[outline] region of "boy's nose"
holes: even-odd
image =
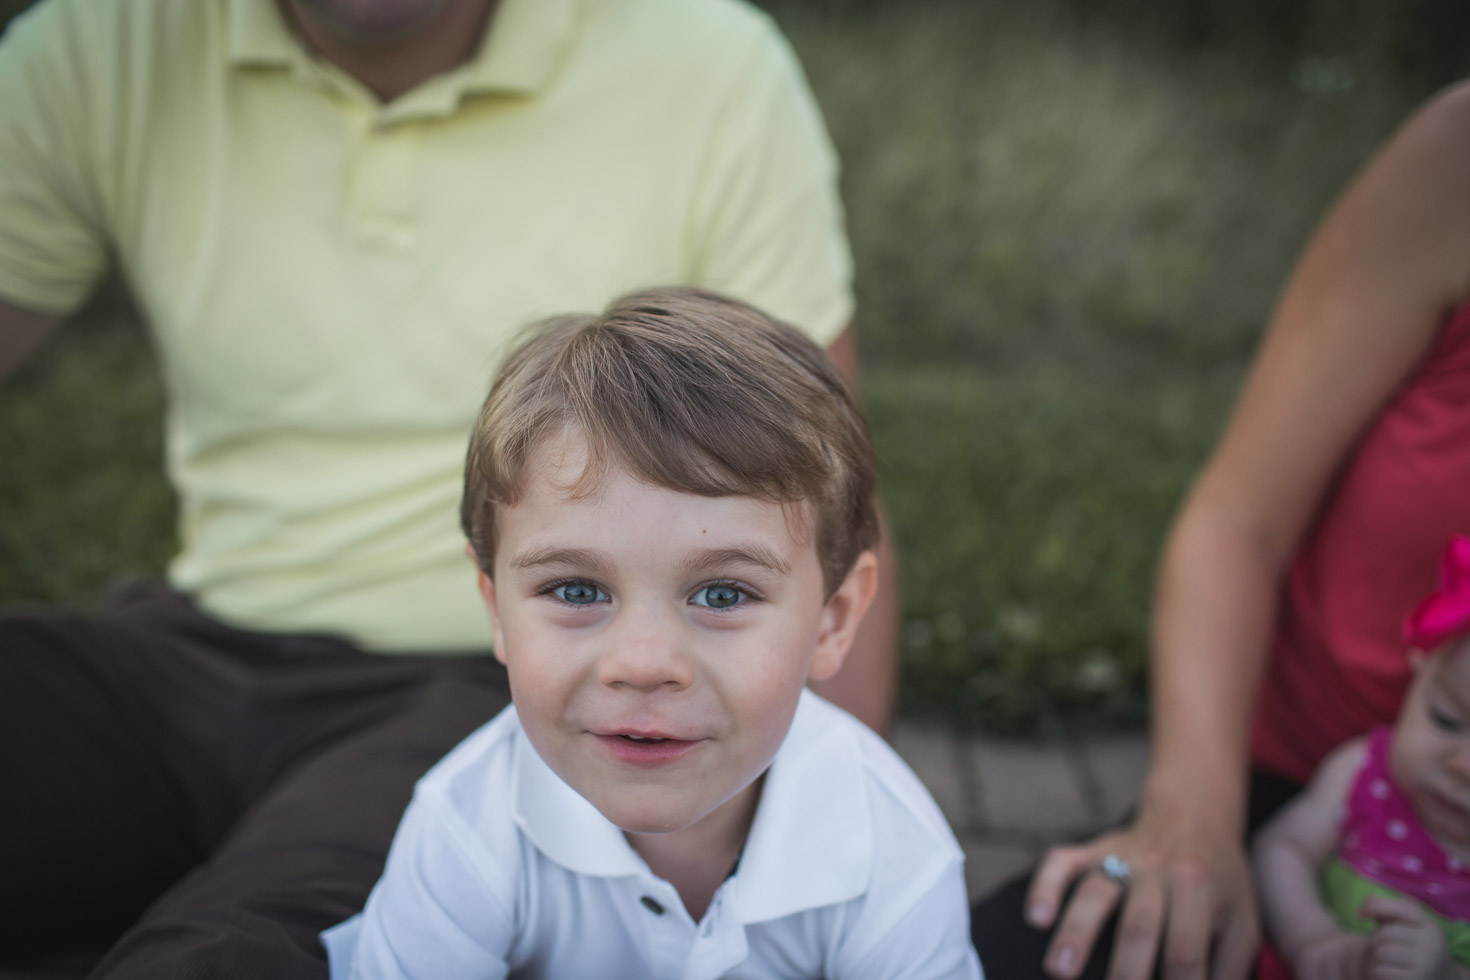
[[[625,686],[640,690],[652,690],[666,686],[675,689],[687,687],[693,680],[692,661],[685,651],[681,629],[661,616],[628,612],[621,617],[617,627],[606,634],[607,645],[599,661],[598,670],[600,682],[609,686]]]

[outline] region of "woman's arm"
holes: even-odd
[[[1161,953],[1165,978],[1246,977],[1259,936],[1250,876],[1242,844],[1249,726],[1266,660],[1282,577],[1305,529],[1354,442],[1428,350],[1443,319],[1470,292],[1470,86],[1461,85],[1436,98],[1404,125],[1341,198],[1307,247],[1276,311],[1227,430],[1176,520],[1162,560],[1152,632],[1154,756],[1135,824],[1086,845],[1052,850],[1039,869],[1027,902],[1030,921],[1045,928],[1061,917],[1045,963],[1053,977],[1077,976],[1104,922],[1122,901],[1112,980],[1143,980]],[[1126,899],[1114,882],[1089,872],[1110,852],[1129,860],[1134,874]],[[1083,878],[1063,912],[1062,897],[1077,878]]]

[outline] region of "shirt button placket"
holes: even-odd
[[[417,241],[419,160],[418,133],[413,123],[390,124],[380,117],[361,134],[349,188],[349,208],[360,235],[372,245],[390,252],[407,253],[413,249]]]
[[[688,975],[699,979],[720,977],[748,959],[749,949],[743,926],[734,920],[724,905],[724,893],[723,888],[716,896],[698,929],[698,935],[690,959]]]
[[[694,933],[694,924],[684,912],[677,894],[672,887],[661,881],[645,881],[636,893],[648,940],[649,977],[676,980],[684,976],[686,959]]]

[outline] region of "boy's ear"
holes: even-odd
[[[465,549],[471,560],[475,564],[477,579],[477,586],[490,618],[493,634],[493,653],[500,663],[505,664],[503,633],[498,614],[495,587],[492,579],[480,566],[472,547],[467,544]]]
[[[874,551],[863,551],[841,584],[824,606],[816,651],[809,674],[809,679],[821,681],[831,677],[839,670],[850,648],[859,625],[876,592],[878,580],[878,562]]]

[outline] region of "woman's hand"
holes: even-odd
[[[1046,973],[1061,980],[1079,976],[1104,925],[1121,906],[1108,980],[1147,980],[1159,958],[1165,980],[1244,980],[1248,975],[1260,939],[1250,868],[1238,832],[1230,822],[1179,812],[1157,805],[1144,810],[1135,824],[1082,845],[1056,848],[1048,853],[1037,872],[1027,898],[1026,917],[1034,927],[1048,928],[1061,917],[1044,962]],[[1131,869],[1127,887],[1100,872],[1105,855],[1121,857]],[[1076,887],[1063,909],[1063,897],[1075,882]]]

